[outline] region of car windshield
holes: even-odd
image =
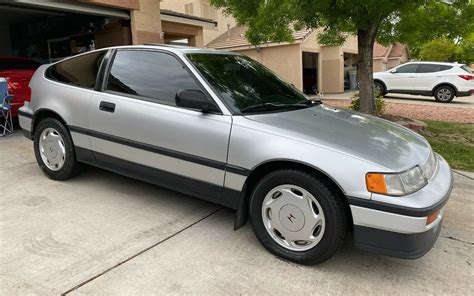
[[[236,114],[250,114],[287,111],[305,108],[312,106],[315,102],[309,101],[307,97],[292,86],[278,78],[275,74],[260,64],[246,57],[238,55],[214,54],[195,53],[186,55],[189,59],[223,100],[230,109]]]

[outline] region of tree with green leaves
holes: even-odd
[[[292,32],[304,28],[322,29],[319,35],[319,42],[324,45],[332,46],[341,45],[350,34],[357,36],[358,40],[358,60],[357,74],[359,82],[360,106],[360,111],[375,114],[375,104],[373,88],[373,48],[375,40],[379,39],[386,43],[395,41],[408,40],[409,31],[423,30],[427,37],[431,35],[425,31],[436,30],[432,26],[440,26],[447,32],[453,33],[446,38],[450,40],[461,33],[456,33],[473,27],[452,27],[455,22],[443,23],[443,19],[432,20],[439,17],[426,9],[434,5],[438,9],[443,10],[439,7],[452,5],[461,6],[472,5],[472,0],[446,0],[442,1],[430,0],[210,0],[215,7],[225,8],[225,12],[233,16],[240,25],[244,25],[248,27],[246,34],[247,39],[253,44],[268,42],[292,42]],[[430,24],[426,26],[412,26],[413,22],[404,21],[405,17],[413,17],[415,13],[424,14],[424,20],[431,20]],[[473,17],[464,15],[466,10],[461,14],[456,17]]]
[[[474,35],[474,2],[471,0],[459,0],[449,1],[425,0],[423,4],[414,9],[406,11],[402,14],[397,16],[395,21],[386,23],[379,33],[378,41],[386,44],[397,41],[408,45],[411,57],[422,60],[445,61],[457,62],[469,64],[474,61],[473,39]]]
[[[246,33],[247,39],[253,44],[272,41],[277,42],[292,42],[292,31],[304,28],[323,28],[318,38],[323,45],[338,45],[343,44],[349,34],[357,35],[358,39],[358,51],[357,74],[359,82],[360,104],[360,111],[375,114],[375,104],[373,86],[373,47],[379,31],[382,26],[404,12],[415,9],[422,4],[424,0],[211,0],[212,4],[218,7],[224,8],[226,13],[231,14],[239,24],[249,27]]]

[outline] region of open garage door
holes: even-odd
[[[11,1],[0,1],[0,56],[10,56],[31,58],[41,63],[49,63],[73,55],[98,48],[119,45],[131,44],[130,17],[129,11],[86,4],[75,1],[48,1],[15,0]]]

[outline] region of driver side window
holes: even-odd
[[[416,73],[418,65],[419,64],[407,64],[409,65],[405,65],[398,68],[396,70],[397,73]]]

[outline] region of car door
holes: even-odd
[[[387,89],[391,91],[405,93],[410,93],[413,91],[416,71],[418,64],[407,64],[398,67],[390,71],[390,75],[386,79]]]
[[[442,82],[446,82],[447,79],[445,71],[451,69],[452,66],[437,64],[419,64],[417,70],[414,88],[414,92],[417,94],[421,94],[430,95],[432,91],[435,86]]]
[[[180,89],[205,91],[177,56],[166,52],[140,49],[118,49],[113,58],[104,82],[103,91],[93,95],[89,109],[90,143],[96,160],[99,165],[130,176],[214,201],[221,199],[231,122],[231,117],[219,113],[203,113],[197,110],[180,108],[175,105],[175,96]]]

